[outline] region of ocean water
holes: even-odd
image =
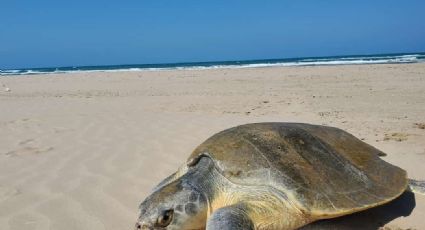
[[[203,69],[226,68],[249,68],[275,66],[304,66],[327,65],[348,65],[371,64],[388,64],[425,62],[425,53],[402,53],[398,54],[363,55],[343,56],[313,57],[274,59],[254,60],[232,61],[201,62],[156,64],[142,64],[120,65],[96,66],[57,67],[47,68],[34,68],[12,69],[0,69],[0,76],[11,75],[22,75],[39,74],[60,73],[83,72],[116,72],[121,71],[162,70],[185,69]]]

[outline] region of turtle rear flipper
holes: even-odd
[[[412,179],[409,179],[408,182],[408,190],[414,193],[421,194],[421,195],[425,195],[425,181],[416,180]]]

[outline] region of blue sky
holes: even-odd
[[[126,1],[84,0],[63,1],[49,0],[26,1],[22,0],[0,0],[0,68],[73,66],[84,65],[134,64],[203,61],[236,60],[355,54],[412,52],[425,51],[425,0],[356,0],[348,1],[334,0],[264,1],[234,0],[194,1],[130,0]]]

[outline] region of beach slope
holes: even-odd
[[[0,77],[0,229],[81,229],[132,229],[137,217],[137,206],[159,181],[177,169],[196,146],[218,131],[241,124],[256,122],[301,122],[334,126],[345,130],[388,154],[384,159],[405,169],[411,178],[425,181],[425,63],[413,64],[282,67],[196,70],[178,70],[82,73]],[[385,226],[389,229],[425,229],[425,197],[406,193],[401,198],[384,207],[331,222],[323,222],[307,227],[312,228],[335,224],[356,230],[360,220],[368,220],[370,230]]]

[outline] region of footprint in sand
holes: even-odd
[[[55,148],[51,147],[43,148],[31,147],[27,146],[14,150],[10,151],[4,154],[7,156],[22,156],[29,155],[46,153],[53,150]]]
[[[404,133],[400,133],[396,132],[397,133],[385,134],[385,135],[383,140],[386,141],[390,141],[390,140],[402,142],[400,141],[406,141],[408,138],[409,134]]]
[[[3,201],[9,199],[9,198],[20,194],[20,191],[17,189],[13,187],[8,187],[0,185],[0,201]]]
[[[27,139],[25,140],[21,141],[17,144],[21,146],[22,146],[32,142],[35,140],[33,139]]]
[[[21,141],[18,142],[17,147],[16,149],[5,153],[6,156],[23,156],[27,155],[40,154],[48,152],[53,150],[55,148],[51,147],[38,147],[35,139],[29,138],[31,139],[25,139]]]
[[[414,124],[417,128],[421,129],[425,129],[425,123],[416,123]]]

